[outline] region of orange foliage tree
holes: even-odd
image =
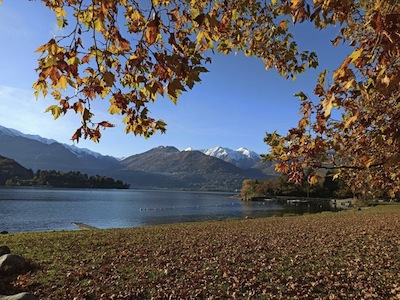
[[[321,73],[316,83],[314,95],[310,96],[301,92],[297,94],[301,102],[301,118],[296,128],[290,129],[286,137],[275,133],[267,134],[265,141],[272,149],[266,157],[277,161],[276,169],[287,175],[292,181],[300,183],[305,175],[311,184],[320,180],[316,172],[322,168],[336,170],[336,175],[345,179],[354,191],[377,196],[383,193],[393,197],[400,192],[400,91],[400,5],[397,0],[236,0],[154,0],[150,1],[116,0],[40,0],[55,13],[58,24],[64,33],[36,49],[41,55],[38,61],[38,79],[33,85],[36,96],[51,94],[56,102],[47,109],[56,118],[71,111],[82,115],[82,122],[71,139],[78,141],[81,137],[99,141],[102,128],[114,126],[106,120],[96,120],[90,104],[100,97],[110,102],[109,113],[121,115],[127,133],[149,137],[157,131],[165,132],[166,124],[161,120],[155,120],[149,114],[147,105],[161,97],[167,97],[176,102],[181,93],[190,89],[199,81],[202,73],[207,72],[206,63],[210,62],[210,50],[225,54],[240,52],[263,60],[267,69],[274,68],[283,76],[290,79],[318,65],[317,53],[299,50],[291,32],[296,23],[308,22],[321,31],[330,26],[340,27],[339,35],[331,42],[335,45],[346,42],[353,50],[336,69]],[[338,120],[331,118],[331,110],[336,108],[342,117]]]

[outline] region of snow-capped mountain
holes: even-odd
[[[255,152],[242,147],[236,150],[232,150],[232,149],[219,146],[207,149],[197,150],[209,156],[212,156],[233,164],[243,169],[248,169],[252,167],[256,164],[261,161],[260,155]],[[192,148],[188,148],[184,151],[196,151]]]
[[[45,170],[76,171],[81,171],[90,174],[106,169],[114,168],[119,165],[118,160],[109,156],[105,156],[87,149],[61,143],[54,140],[41,137],[37,135],[33,135],[22,133],[17,130],[0,126],[0,155],[13,159],[25,167],[35,171],[39,169]]]
[[[134,155],[122,160],[109,156],[105,156],[90,150],[60,143],[54,140],[45,138],[35,135],[25,134],[13,129],[0,126],[0,155],[14,160],[22,166],[35,172],[39,170],[78,171],[92,175],[107,176],[122,180],[137,188],[168,188],[218,190],[234,190],[239,188],[245,178],[264,178],[276,175],[272,162],[263,162],[258,154],[245,148],[234,150],[228,148],[218,147],[203,150],[185,149],[193,153],[182,151],[170,146],[161,146],[150,150],[144,153]]]
[[[58,141],[51,139],[44,138],[38,135],[32,135],[23,133],[17,130],[11,128],[7,128],[0,125],[0,135],[7,135],[13,137],[21,137],[37,141],[41,143],[49,145],[54,143]]]
[[[49,139],[45,138],[38,135],[36,135],[26,134],[14,129],[4,127],[0,125],[0,135],[6,135],[14,137],[21,137],[39,142],[43,144],[49,145],[60,142],[55,141],[57,140]],[[69,145],[64,143],[60,143],[62,145],[69,150],[75,154],[79,157],[88,156],[86,155],[92,156],[96,158],[98,158],[102,156],[102,154],[92,151],[86,148],[79,148],[74,145]]]

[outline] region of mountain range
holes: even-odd
[[[98,175],[110,176],[116,179],[120,179],[128,183],[134,188],[165,188],[203,190],[232,190],[240,188],[243,180],[247,178],[264,178],[276,175],[273,163],[264,163],[258,154],[241,147],[236,151],[228,148],[218,147],[201,150],[186,149],[182,151],[170,146],[161,146],[142,153],[133,155],[121,160],[111,156],[106,156],[87,149],[60,143],[54,140],[34,135],[25,134],[13,129],[0,126],[0,155],[14,160],[21,165],[36,172],[38,170],[78,171],[92,175]]]

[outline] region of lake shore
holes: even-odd
[[[400,205],[381,205],[367,210],[333,213],[329,212],[302,216],[204,222],[119,229],[76,231],[19,233],[0,236],[0,245],[7,245],[12,251],[25,257],[35,264],[35,270],[19,277],[10,285],[0,284],[0,294],[30,291],[40,299],[181,299],[233,299],[356,299],[398,299],[400,292]]]

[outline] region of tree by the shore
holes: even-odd
[[[336,69],[322,72],[318,78],[313,95],[297,94],[301,102],[301,118],[296,128],[290,129],[286,137],[275,133],[267,134],[265,141],[272,149],[266,158],[278,161],[277,170],[287,175],[290,180],[299,183],[306,177],[311,185],[318,182],[317,170],[322,168],[335,170],[335,177],[342,178],[356,193],[361,191],[367,195],[381,189],[393,199],[400,191],[400,51],[400,3],[395,0],[378,1],[356,0],[282,0],[260,1],[254,0],[220,1],[153,0],[148,4],[134,0],[94,1],[72,0],[66,1],[41,0],[55,13],[59,27],[64,29],[64,34],[39,47],[38,80],[34,83],[35,95],[51,93],[57,103],[47,108],[56,118],[70,111],[81,114],[82,123],[71,138],[77,141],[83,137],[98,141],[101,136],[100,129],[114,126],[105,120],[96,120],[90,105],[97,97],[110,100],[109,114],[121,114],[126,127],[126,132],[149,137],[157,131],[165,132],[166,124],[149,116],[147,105],[163,95],[176,102],[180,94],[201,81],[200,75],[208,70],[204,66],[212,60],[208,56],[211,50],[221,53],[242,52],[247,56],[258,57],[264,61],[266,69],[275,68],[283,77],[292,78],[318,65],[317,53],[299,50],[291,32],[297,23],[310,23],[320,31],[335,25],[341,30],[331,44],[347,43],[352,51]],[[339,119],[331,118],[333,109],[339,109]],[[126,24],[123,29],[118,24]]]
[[[52,171],[42,170],[37,170],[35,174],[32,174],[32,177],[23,179],[16,177],[11,177],[4,183],[9,186],[37,186],[46,187],[69,188],[88,188],[125,189],[129,188],[129,185],[120,180],[116,180],[110,177],[97,175],[93,176],[77,171],[72,171],[66,172],[51,170]]]

